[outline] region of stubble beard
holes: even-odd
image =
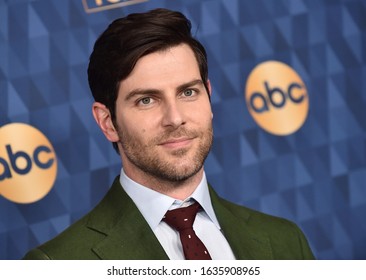
[[[167,132],[152,139],[146,143],[142,143],[139,139],[119,130],[118,132],[123,152],[127,159],[136,167],[148,176],[158,181],[166,182],[174,184],[178,184],[190,179],[201,170],[211,148],[213,140],[212,124],[203,131],[189,130],[184,128],[180,128],[172,132]],[[198,147],[186,147],[172,151],[168,154],[165,152],[159,153],[158,145],[169,139],[183,137],[194,138],[195,142],[198,138]],[[195,149],[192,154],[191,149]]]

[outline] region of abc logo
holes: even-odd
[[[0,130],[0,195],[14,202],[21,203],[32,203],[44,197],[51,189],[55,181],[57,172],[57,163],[55,154],[52,146],[48,139],[38,130],[30,125],[19,123],[13,123],[3,126]]]
[[[298,130],[305,122],[308,112],[309,105],[307,91],[305,85],[299,75],[290,67],[282,62],[274,61],[267,61],[256,66],[249,75],[246,85],[245,94],[246,102],[250,113],[259,126],[268,132],[277,135],[288,135]]]

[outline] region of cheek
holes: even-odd
[[[201,107],[196,109],[192,115],[191,113],[192,118],[197,119],[195,120],[200,120],[200,122],[205,122],[203,123],[211,122],[213,117],[213,112],[212,114],[211,107],[209,106],[204,106],[206,107],[201,106]]]
[[[119,129],[123,134],[128,135],[130,139],[135,139],[134,141],[142,142],[146,141],[151,133],[150,131],[152,131],[148,126],[146,123],[144,123],[142,119],[136,118],[137,117],[131,118],[126,116],[122,116],[120,119],[119,125]]]

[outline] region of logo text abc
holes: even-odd
[[[18,151],[14,152],[10,144],[6,145],[6,149],[8,157],[8,161],[4,158],[0,157],[0,165],[4,169],[3,173],[0,173],[0,181],[13,178],[12,171],[20,175],[25,175],[31,171],[33,165],[39,168],[43,169],[47,169],[51,167],[54,162],[54,158],[51,158],[44,162],[41,161],[40,156],[41,153],[46,153],[50,154],[52,152],[50,148],[46,146],[40,146],[36,147],[33,153],[32,157],[23,151]],[[24,167],[20,167],[17,165],[22,158],[26,163]]]
[[[275,108],[281,108],[285,106],[287,101],[300,104],[299,103],[303,102],[306,97],[302,92],[298,97],[293,91],[304,89],[303,85],[296,83],[291,83],[287,89],[283,90],[278,87],[271,87],[267,81],[264,81],[265,94],[258,92],[253,93],[250,98],[250,105],[253,110],[257,113],[263,113],[268,112],[271,108],[271,104]],[[262,104],[259,106],[255,104]]]
[[[11,201],[19,203],[31,203],[39,200],[49,193],[52,188],[56,178],[57,172],[57,161],[55,153],[51,143],[43,133],[37,129],[27,124],[19,123],[10,123],[0,128],[0,194]]]
[[[267,61],[258,65],[253,69],[248,78],[245,91],[245,96],[248,108],[250,113],[259,126],[268,132],[277,135],[288,135],[298,130],[303,124],[307,117],[309,105],[307,91],[305,85],[300,77],[292,68],[285,64],[277,61]]]

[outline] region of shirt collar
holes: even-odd
[[[170,209],[182,206],[191,199],[195,200],[201,205],[205,212],[214,224],[220,229],[220,227],[212,206],[206,178],[204,171],[201,181],[192,195],[183,201],[177,200],[164,194],[157,192],[134,181],[127,176],[122,167],[120,178],[121,185],[134,202],[139,210],[142,214],[152,230],[155,230],[165,214]]]

